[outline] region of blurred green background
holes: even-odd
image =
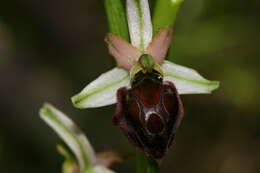
[[[88,0],[46,0],[42,1],[32,0],[1,0],[0,5],[0,73],[1,77],[0,92],[1,99],[0,104],[0,172],[13,173],[58,173],[63,159],[56,151],[55,145],[61,142],[54,132],[39,118],[38,111],[42,104],[47,101],[52,103],[65,112],[84,130],[97,151],[114,148],[131,153],[135,151],[118,128],[112,125],[111,120],[115,106],[85,110],[79,110],[72,107],[70,97],[81,90],[88,83],[114,66],[114,61],[107,53],[107,49],[103,39],[108,30],[106,18],[102,1]],[[185,117],[177,136],[174,145],[162,164],[162,173],[260,173],[260,104],[259,100],[260,88],[260,0],[220,0],[216,1],[202,0],[185,0],[177,19],[174,34],[174,43],[170,53],[174,58],[175,62],[196,69],[208,79],[221,81],[221,88],[211,95],[188,95],[182,96],[185,107]],[[135,157],[130,157],[126,162],[113,166],[116,171],[123,173],[134,173]]]

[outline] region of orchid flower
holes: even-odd
[[[99,107],[114,104],[117,102],[117,92],[119,88],[126,87],[130,88],[132,77],[135,72],[136,68],[134,68],[138,62],[139,59],[142,55],[147,54],[151,55],[156,63],[161,68],[164,81],[169,81],[175,84],[176,87],[179,94],[208,94],[219,87],[219,82],[207,80],[196,71],[190,68],[176,64],[165,59],[173,37],[172,27],[166,27],[158,29],[153,36],[153,30],[150,13],[149,5],[147,0],[126,0],[127,10],[127,16],[131,43],[125,40],[121,36],[108,33],[105,39],[108,46],[109,52],[115,59],[118,66],[107,72],[102,74],[95,80],[89,84],[78,94],[72,97],[72,101],[75,107],[80,108],[88,108]]]
[[[65,158],[63,165],[63,173],[116,173],[108,168],[113,162],[117,162],[121,161],[119,157],[115,153],[108,152],[101,154],[96,154],[92,146],[85,135],[83,133],[71,119],[59,110],[53,106],[49,104],[45,104],[40,111],[40,115],[43,120],[60,136],[70,149],[74,153],[72,154],[66,149],[62,145],[58,145],[57,148],[60,154],[62,154]]]

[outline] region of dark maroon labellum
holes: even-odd
[[[117,96],[118,101],[115,115],[113,118],[113,122],[120,127],[129,140],[142,151],[143,151],[150,157],[155,160],[160,159],[166,154],[171,145],[176,133],[176,131],[179,126],[184,114],[183,107],[180,97],[173,83],[169,82],[162,82],[162,78],[155,78],[152,73],[137,75],[137,80],[132,82],[132,88],[128,89],[125,87],[118,89]]]

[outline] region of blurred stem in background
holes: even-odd
[[[154,8],[153,23],[153,28],[155,33],[159,28],[160,28],[168,26],[174,26],[174,22],[175,22],[178,11],[181,5],[184,0],[157,0]]]
[[[125,39],[129,41],[129,29],[127,24],[126,11],[126,10],[123,5],[121,0],[104,0],[105,7],[107,15],[109,28],[109,32],[122,36]],[[153,32],[155,32],[160,28],[168,26],[173,26],[177,15],[177,13],[183,1],[184,0],[157,0],[155,4],[153,18]],[[138,152],[137,155],[137,173],[158,173],[159,171],[159,166],[157,162],[147,157],[144,153]],[[142,0],[134,0],[138,4]]]
[[[109,30],[110,33],[122,36],[124,39],[129,41],[129,34],[127,21],[125,11],[126,11],[121,1],[122,0],[104,0],[107,17],[108,20]]]
[[[179,9],[181,6],[184,0],[157,0],[154,8],[153,21],[153,31],[155,32],[160,28],[168,26],[174,26]],[[174,57],[173,55],[168,53],[168,59],[171,61],[173,61]]]

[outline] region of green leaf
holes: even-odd
[[[72,101],[75,107],[80,108],[84,108],[99,107],[109,105],[116,103],[116,94],[118,89],[125,86],[129,86],[130,82],[129,72],[125,70],[119,68],[115,68],[98,77],[98,78],[89,84],[78,94],[73,97],[72,96]]]
[[[95,153],[92,147],[87,138],[76,125],[73,121],[69,119],[66,115],[51,105],[49,104],[44,104],[44,105],[40,110],[40,115],[43,120],[58,134],[69,147],[75,155],[79,164],[81,172],[85,170],[90,168],[96,161],[96,158]]]
[[[211,92],[219,87],[219,82],[217,81],[210,81],[201,76],[198,72],[192,69],[179,65],[173,63],[168,61],[164,61],[164,62],[161,66],[164,73],[164,80],[166,81],[170,81],[174,83],[180,95],[181,94],[204,94],[211,93]]]
[[[142,51],[144,51],[152,40],[152,24],[151,20],[149,4],[147,0],[127,0],[127,14],[128,24],[130,35],[132,45],[133,45],[138,48]]]
[[[170,26],[173,26],[175,22],[178,11],[181,5],[184,0],[157,0],[154,11],[153,20],[153,28],[155,33],[159,28]]]
[[[124,38],[124,39],[129,41],[129,37],[128,26],[125,11],[125,9],[122,4],[121,0],[105,0],[104,3],[105,3],[105,7],[108,20],[109,27],[109,31],[114,34],[119,35]]]

